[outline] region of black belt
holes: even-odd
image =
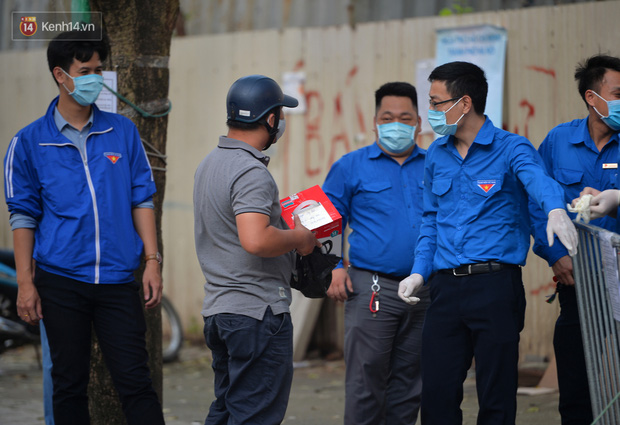
[[[476,274],[488,273],[493,272],[499,271],[505,269],[513,269],[520,268],[520,265],[509,264],[505,264],[492,261],[487,261],[489,262],[470,264],[464,265],[457,268],[445,269],[439,270],[438,273],[449,274],[456,276],[466,276]]]
[[[354,266],[350,266],[358,270],[364,271],[369,273],[376,274],[380,277],[391,280],[397,281],[399,282],[408,277],[408,275],[406,276],[397,276],[376,271],[366,269]]]

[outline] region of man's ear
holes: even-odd
[[[417,119],[415,126],[414,141],[415,142],[417,138],[421,131],[422,127],[422,119],[420,115],[419,116],[418,114]]]
[[[593,107],[595,106],[595,102],[598,98],[594,93],[592,90],[587,90],[584,95],[586,103],[590,106]]]
[[[58,85],[59,84],[60,85],[66,82],[66,79],[68,79],[67,75],[64,72],[61,67],[57,66],[58,67],[53,68],[52,73]]]
[[[473,104],[473,102],[470,96],[468,95],[464,95],[462,101],[464,105],[463,113],[466,114],[472,110],[474,109]]]

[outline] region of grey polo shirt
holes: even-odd
[[[206,281],[202,315],[206,317],[221,313],[241,314],[261,320],[268,306],[275,315],[288,312],[291,299],[290,281],[294,257],[292,252],[278,257],[268,258],[253,255],[244,250],[240,243],[236,222],[236,215],[244,213],[260,213],[270,217],[270,224],[281,229],[289,229],[282,218],[277,185],[267,168],[269,158],[246,143],[222,136],[217,147],[200,164],[195,174],[194,193],[194,222],[196,251]]]

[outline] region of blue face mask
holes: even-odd
[[[387,152],[395,154],[399,154],[404,152],[411,148],[414,144],[414,138],[416,126],[410,126],[396,121],[394,122],[378,125],[377,124],[378,142]]]
[[[457,129],[457,125],[464,115],[463,113],[460,118],[453,124],[447,124],[446,117],[446,113],[448,112],[462,100],[461,98],[446,111],[438,111],[430,109],[428,111],[428,120],[434,132],[438,134],[446,136],[455,134]]]
[[[614,131],[620,131],[620,99],[618,100],[608,101],[598,94],[596,92],[592,91],[594,94],[606,102],[608,107],[608,116],[603,116],[594,106],[593,108],[601,118],[604,123]]]
[[[276,136],[276,141],[280,139],[284,133],[286,126],[285,119],[280,119],[278,125],[278,130]]]
[[[74,89],[72,93],[63,85],[67,91],[74,99],[78,103],[83,106],[87,106],[94,103],[99,95],[103,87],[103,77],[98,74],[90,74],[77,77],[73,77],[63,70],[66,75],[74,81]]]

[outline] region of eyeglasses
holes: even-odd
[[[460,99],[459,97],[455,97],[447,100],[436,102],[435,102],[431,99],[429,99],[429,104],[432,109],[434,109],[439,105],[449,102],[454,101]]]

